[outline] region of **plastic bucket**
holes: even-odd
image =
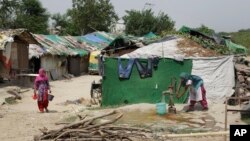
[[[166,103],[157,103],[156,106],[156,110],[157,114],[162,115],[166,114]]]
[[[52,101],[54,97],[53,95],[49,94],[48,93],[48,97],[49,101]]]

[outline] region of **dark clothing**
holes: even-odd
[[[122,58],[118,58],[118,68],[119,78],[126,79],[128,79],[130,77],[132,70],[135,59],[129,59],[129,60],[126,67],[123,67],[121,59]]]
[[[152,64],[152,60],[150,57],[145,65],[144,65],[137,59],[136,58],[135,63],[137,67],[137,69],[139,73],[141,78],[153,77],[152,76],[152,67],[153,69]]]

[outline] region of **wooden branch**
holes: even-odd
[[[103,141],[103,139],[101,138],[77,138],[76,140],[70,139],[59,139],[56,141]]]
[[[112,126],[103,126],[105,127],[101,127],[100,129],[104,129],[119,130],[127,130],[136,131],[145,132],[152,133],[152,131],[150,130],[139,128],[130,127],[126,127]]]
[[[112,112],[107,113],[103,115],[94,117],[92,118],[79,121],[65,126],[58,130],[60,131],[64,130],[63,129],[76,127],[80,125],[85,123],[86,122],[93,120],[94,120],[108,116],[118,113],[116,111],[112,111]]]
[[[51,132],[51,134],[44,137],[41,139],[46,139],[46,138],[51,136],[54,137],[60,132],[64,130],[65,129],[77,127],[85,123],[86,122],[93,120],[94,120],[104,117],[112,115],[117,113],[116,111],[112,111],[112,112],[107,113],[103,115],[94,117],[92,118],[79,121],[72,123],[61,128],[57,130],[52,130],[48,132]]]
[[[55,123],[55,125],[68,124],[70,124],[70,122],[59,122]]]
[[[56,140],[64,136],[65,135],[66,135],[72,132],[80,132],[89,133],[85,130],[68,130],[64,132],[60,134],[60,135],[55,138],[55,140]]]
[[[84,123],[83,127],[86,127],[91,124],[94,120],[95,119],[93,119],[89,121]]]
[[[123,115],[121,113],[111,120],[105,122],[99,123],[94,121],[100,118],[112,115],[118,113],[115,111],[111,111],[113,112],[110,112],[100,116],[96,116],[92,118],[86,119],[72,123],[56,130],[52,130],[45,132],[44,130],[40,130],[45,134],[36,138],[36,141],[46,140],[65,141],[103,141],[124,140],[132,140],[131,138],[149,139],[145,133],[145,132],[149,133],[153,133],[149,130],[138,128],[123,127],[113,126],[105,126],[115,122],[120,119]]]
[[[187,137],[191,137],[206,136],[216,136],[229,135],[229,131],[220,131],[218,132],[211,132],[201,133],[197,133],[183,134],[169,134],[165,136],[168,138],[172,138]]]
[[[17,99],[21,100],[22,98],[18,93],[18,92],[10,90],[6,92],[16,97],[14,98]]]
[[[95,128],[109,124],[114,123],[115,122],[123,116],[123,114],[118,115],[115,119],[114,119],[110,121],[105,122],[100,124],[94,125],[83,129],[88,130],[94,128]]]
[[[81,119],[79,120],[83,120],[88,116],[86,115],[82,116],[80,115],[77,116]]]

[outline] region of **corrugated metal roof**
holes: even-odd
[[[55,35],[42,35],[34,34],[35,39],[46,49],[46,53],[54,55],[63,55],[67,56],[68,55],[73,56],[78,55],[83,56],[89,53],[88,52],[86,49],[79,47],[81,46],[76,46],[63,37],[62,37]]]
[[[101,50],[108,46],[109,46],[109,45],[115,38],[115,36],[111,34],[104,32],[93,32],[95,33],[91,33],[83,36],[77,36],[77,37],[80,41],[85,42],[91,46],[95,48],[97,49],[95,50]]]
[[[96,48],[90,45],[85,42],[82,42],[79,38],[78,36],[63,36],[64,39],[68,41],[73,45],[74,45],[74,47],[79,48],[86,49],[84,50],[91,51],[96,50]]]
[[[81,55],[81,56],[85,55],[89,52],[97,50],[101,50],[110,45],[110,44],[114,39],[115,41],[115,36],[111,34],[104,32],[96,32],[81,36],[67,36],[49,35],[45,35],[35,34],[33,35],[36,40],[45,48],[46,52],[46,53],[54,55]]]

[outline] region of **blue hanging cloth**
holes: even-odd
[[[152,64],[153,66],[152,62],[152,58],[149,58],[146,64],[144,65],[137,59],[136,58],[135,63],[137,67],[137,69],[141,78],[145,78],[152,77],[152,68],[153,68]]]
[[[122,64],[121,58],[118,58],[118,68],[119,78],[124,79],[129,79],[130,76],[132,71],[133,66],[135,59],[129,59],[129,60],[126,67],[123,67]]]

